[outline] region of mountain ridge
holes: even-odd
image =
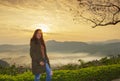
[[[120,49],[119,51],[120,47],[120,41],[117,40],[117,42],[115,41],[111,41],[107,43],[103,41],[104,42],[97,42],[93,43],[83,42],[70,41],[66,41],[62,42],[53,40],[50,40],[46,42],[47,50],[49,52],[53,52],[68,53],[80,53],[85,52],[83,53],[98,54],[96,53],[102,54],[113,55],[120,54]],[[0,46],[0,53],[8,52],[12,52],[10,53],[14,52],[18,53],[20,52],[25,53],[29,53],[29,48],[31,47],[27,44],[23,45],[15,45],[7,44],[3,44],[1,45]]]

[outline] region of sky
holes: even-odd
[[[0,0],[0,44],[29,44],[29,41],[32,36],[35,29],[39,28],[43,29],[44,33],[44,37],[45,41],[51,40],[62,41],[85,41],[83,42],[92,41],[102,41],[116,39],[120,39],[120,32],[119,34],[120,28],[120,23],[116,25],[112,25],[94,28],[92,28],[92,23],[84,21],[84,18],[82,21],[82,19],[78,21],[73,21],[73,19],[75,15],[73,12],[69,11],[69,7],[71,7],[73,8],[78,6],[78,4],[76,0]]]

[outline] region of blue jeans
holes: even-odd
[[[51,70],[47,62],[45,62],[46,66],[46,75],[47,73],[46,77],[46,81],[51,81],[52,76],[51,75]],[[36,74],[35,77],[34,81],[40,81],[40,78],[41,74]]]

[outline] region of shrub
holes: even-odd
[[[100,66],[92,67],[84,68],[76,70],[58,70],[54,71],[54,74],[52,78],[52,81],[110,81],[117,78],[120,78],[120,64],[113,64],[115,65]],[[33,78],[34,78],[33,74],[29,71],[22,74],[19,74],[15,76],[7,75],[2,75],[1,73],[0,77],[0,81],[34,81]],[[43,74],[41,78],[41,81],[45,81],[45,74]]]

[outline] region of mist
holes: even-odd
[[[77,64],[79,64],[78,60],[81,59],[85,61],[85,62],[93,60],[102,58],[103,57],[105,56],[95,56],[85,53],[71,53],[67,54],[63,53],[51,52],[52,53],[48,53],[48,56],[52,67],[54,67],[68,64],[72,63]],[[21,54],[23,53],[19,54],[13,53],[12,54],[8,53],[1,53],[0,56],[0,60],[2,60],[7,62],[11,65],[16,64],[14,65],[20,66],[24,66],[31,67],[31,58],[29,54]]]
[[[78,42],[72,41],[61,42],[53,40],[51,40],[46,42],[47,48],[47,53],[52,67],[60,66],[63,65],[71,63],[79,64],[78,60],[80,59],[86,62],[89,61],[93,60],[100,59],[103,57],[109,56],[112,55],[118,55],[120,52],[119,47],[120,49],[120,43],[117,39],[117,41],[95,42],[90,43],[89,41],[89,43],[85,42]],[[13,64],[17,65],[18,66],[26,66],[31,67],[31,58],[29,54],[29,49],[30,49],[29,45],[16,45],[2,44],[4,45],[0,45],[0,60],[8,62],[8,64],[12,65]]]

